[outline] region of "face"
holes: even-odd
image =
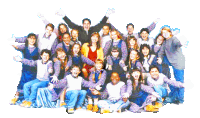
[[[95,65],[96,70],[101,70],[103,66],[102,63],[98,62],[96,62]]]
[[[73,53],[76,54],[78,54],[80,50],[80,46],[78,45],[74,45],[73,49]]]
[[[73,30],[71,36],[72,34],[72,39],[77,39],[78,35],[78,31],[77,30]]]
[[[66,56],[65,52],[61,51],[58,51],[57,54],[57,58],[62,59],[60,60],[64,60]]]
[[[69,34],[64,34],[63,37],[63,41],[67,44],[69,44],[71,40],[71,39]]]
[[[119,52],[117,51],[112,51],[111,53],[113,57],[117,58],[119,54]]]
[[[162,36],[167,39],[169,38],[171,33],[170,32],[166,30],[162,30]]]
[[[134,46],[136,42],[134,39],[130,39],[129,44],[132,46]]]
[[[157,43],[158,45],[162,45],[162,44],[164,40],[165,39],[161,36],[160,35],[157,39]]]
[[[67,32],[67,27],[66,29],[65,25],[60,25],[60,31],[62,34],[66,32]]]
[[[150,70],[150,74],[153,79],[158,79],[159,75],[159,72],[157,68],[153,68]]]
[[[111,32],[110,36],[111,34],[111,39],[115,39],[113,40],[118,39],[117,33],[118,32],[115,31]]]
[[[30,45],[34,45],[36,41],[36,37],[34,36],[32,36],[28,38],[28,44]]]
[[[50,36],[53,31],[53,29],[49,26],[47,26],[45,31],[47,36]]]
[[[89,21],[87,20],[85,20],[83,24],[83,26],[84,30],[88,31],[90,29],[90,25],[91,25]]]
[[[138,56],[138,55],[136,51],[134,50],[130,52],[130,60],[134,60],[139,57]]]
[[[77,67],[73,67],[71,70],[71,72],[74,77],[78,77],[78,76],[80,73],[80,69]]]
[[[138,71],[134,71],[132,74],[132,75],[135,80],[139,80],[140,74],[140,72]]]
[[[111,78],[111,82],[114,84],[112,85],[116,85],[120,80],[120,78],[118,74],[119,73],[112,73]]]
[[[128,34],[132,34],[134,30],[133,26],[129,25],[127,28]]]
[[[98,36],[97,35],[93,35],[91,38],[92,43],[97,43],[98,39]]]
[[[108,26],[103,26],[103,35],[108,35],[110,30]]]
[[[147,40],[147,39],[149,35],[146,31],[144,31],[140,34],[142,38],[142,39]]]
[[[41,56],[43,63],[46,63],[49,59],[50,58],[48,53],[44,52]]]
[[[142,52],[144,56],[148,56],[149,54],[149,49],[146,47],[145,46],[142,50]]]

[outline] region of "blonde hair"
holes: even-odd
[[[172,33],[171,29],[168,27],[164,27],[161,29],[161,33],[163,36],[163,30],[165,30],[169,32],[171,37],[173,36]]]
[[[59,59],[59,57],[58,60],[60,60],[61,64],[61,69],[64,69],[66,64],[67,64],[68,58],[67,60],[67,56],[66,55],[64,62]],[[63,48],[60,48],[56,49],[56,58],[58,56],[58,52],[64,52],[66,54]]]

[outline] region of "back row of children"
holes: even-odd
[[[63,23],[59,24],[58,29],[54,28],[54,25],[46,20],[44,16],[40,15],[40,17],[46,25],[44,33],[38,35],[31,33],[26,37],[17,37],[15,41],[19,43],[26,43],[21,45],[13,45],[13,47],[23,53],[23,58],[17,56],[13,59],[22,63],[22,73],[15,97],[11,100],[11,104],[20,103],[20,106],[25,107],[46,107],[50,108],[64,106],[66,107],[68,113],[73,113],[75,108],[80,110],[86,97],[87,99],[87,110],[104,113],[113,112],[121,112],[122,109],[127,109],[133,112],[140,112],[141,110],[150,111],[157,111],[162,105],[163,101],[166,103],[184,103],[184,75],[185,61],[184,56],[181,51],[181,43],[172,33],[171,29],[167,27],[163,27],[160,34],[155,39],[149,38],[149,33],[155,28],[157,21],[154,21],[148,28],[142,28],[139,33],[133,33],[134,27],[132,23],[127,24],[128,35],[121,34],[112,24],[106,22],[109,16],[113,12],[110,8],[99,24],[90,27],[91,23],[90,19],[82,19],[83,26],[76,25],[61,11],[55,13],[59,16],[62,16],[66,24]],[[170,80],[171,76],[169,70],[169,66],[172,66],[176,81]],[[20,99],[20,93],[24,93],[22,99]],[[68,27],[72,29],[70,34]]]

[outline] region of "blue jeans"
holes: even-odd
[[[158,102],[161,103],[162,103],[162,97],[166,97],[167,95],[167,89],[160,85],[155,86],[153,87],[156,93],[157,92],[159,94],[160,98],[158,98]]]
[[[24,92],[24,98],[26,101],[35,102],[35,101],[37,94],[38,88],[40,88],[47,87],[49,82],[50,81],[41,81],[37,79],[35,79],[31,81],[24,84],[23,90]]]
[[[76,106],[76,108],[77,108],[81,107],[83,103],[86,96],[86,92],[87,94],[86,90],[70,90],[72,91],[68,91],[66,92],[67,106],[68,109],[73,108]]]
[[[184,100],[184,88],[178,88],[171,86],[170,87],[171,91],[169,95],[170,98],[171,96],[172,100],[177,100],[181,102],[185,101]],[[167,65],[172,66],[174,74],[174,76],[176,80],[176,81],[180,81],[180,82],[184,83],[184,70],[181,70],[177,69],[173,66],[171,64],[168,60],[166,56],[164,56],[164,63],[169,64]]]

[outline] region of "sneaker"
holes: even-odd
[[[67,110],[68,115],[69,114],[73,114],[74,113],[74,109],[72,108],[68,109]]]
[[[154,108],[158,108],[158,109],[162,107],[163,106],[162,103],[155,102],[155,104]]]
[[[11,105],[15,105],[18,99],[17,98],[13,98],[10,103]]]
[[[92,104],[88,104],[87,106],[87,110],[90,111],[92,111],[93,107],[93,105]]]
[[[160,109],[156,108],[152,105],[147,105],[145,108],[146,111],[151,112],[158,112],[159,110]]]
[[[82,107],[78,107],[78,108],[75,109],[78,110],[82,109]]]
[[[108,109],[101,109],[100,114],[106,113],[110,113],[110,110]]]
[[[61,102],[60,105],[60,107],[65,106],[67,104],[65,102]]]
[[[25,107],[28,108],[30,108],[32,104],[33,103],[29,101],[27,102],[26,103]]]
[[[20,104],[21,107],[25,107],[27,102],[25,99],[22,103],[23,104]]]
[[[94,105],[93,108],[92,112],[98,112],[98,110],[99,110],[97,105]]]

